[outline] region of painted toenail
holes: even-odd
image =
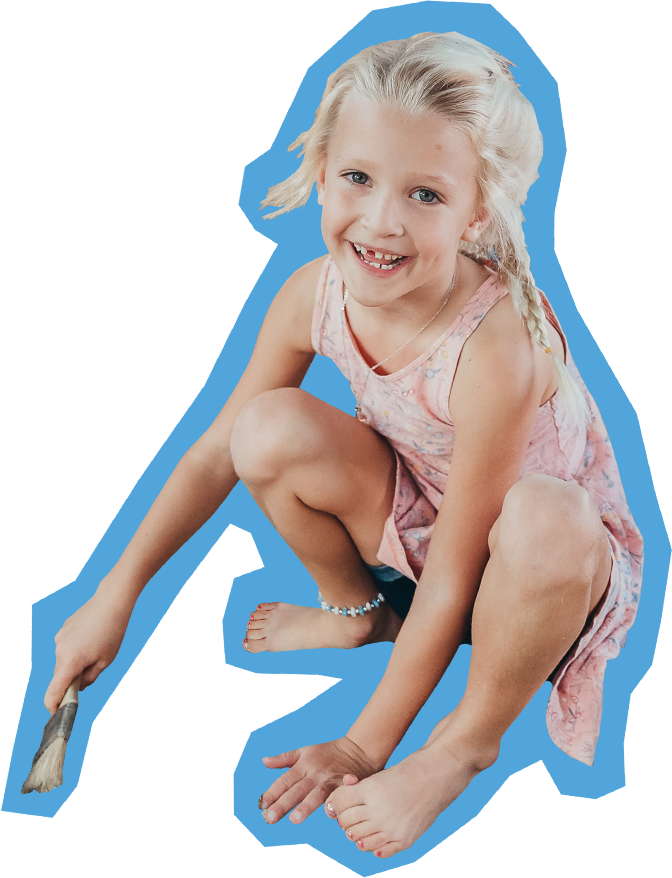
[[[363,847],[363,840],[359,839],[356,843],[356,844],[361,850]]]
[[[378,850],[380,851],[376,851],[375,854],[378,857],[382,857],[382,851]]]
[[[243,641],[243,646],[246,651],[249,651],[248,646],[248,638],[245,638]]]
[[[327,814],[331,819],[336,819],[337,817],[335,809],[331,802],[327,802],[324,807]]]
[[[352,840],[354,839],[354,835],[352,831],[348,830],[346,834],[349,839]]]

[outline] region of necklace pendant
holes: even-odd
[[[357,403],[355,407],[355,416],[359,422],[366,422],[366,417],[363,413],[360,405]]]

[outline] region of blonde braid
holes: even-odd
[[[586,398],[565,364],[551,349],[548,333],[548,322],[538,289],[530,270],[530,262],[520,221],[508,224],[500,221],[499,225],[498,269],[499,273],[504,276],[516,311],[520,316],[528,330],[532,341],[551,355],[559,394],[563,399],[572,420],[580,427],[587,427],[592,419]]]

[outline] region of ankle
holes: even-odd
[[[438,734],[430,746],[441,748],[470,772],[475,774],[485,770],[495,763],[499,755],[500,741],[479,740],[476,735],[464,734],[460,735],[454,727],[449,726]]]

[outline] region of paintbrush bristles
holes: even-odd
[[[62,737],[57,737],[46,749],[36,764],[32,767],[28,777],[22,787],[22,794],[36,791],[41,793],[49,791],[62,784],[63,780],[63,769],[66,747],[66,740]]]
[[[30,773],[22,787],[22,793],[29,793],[33,791],[44,792],[52,790],[63,783],[63,769],[66,746],[71,733],[78,705],[78,695],[80,680],[80,675],[72,681],[58,708],[50,718],[45,727],[41,744],[34,758]]]

